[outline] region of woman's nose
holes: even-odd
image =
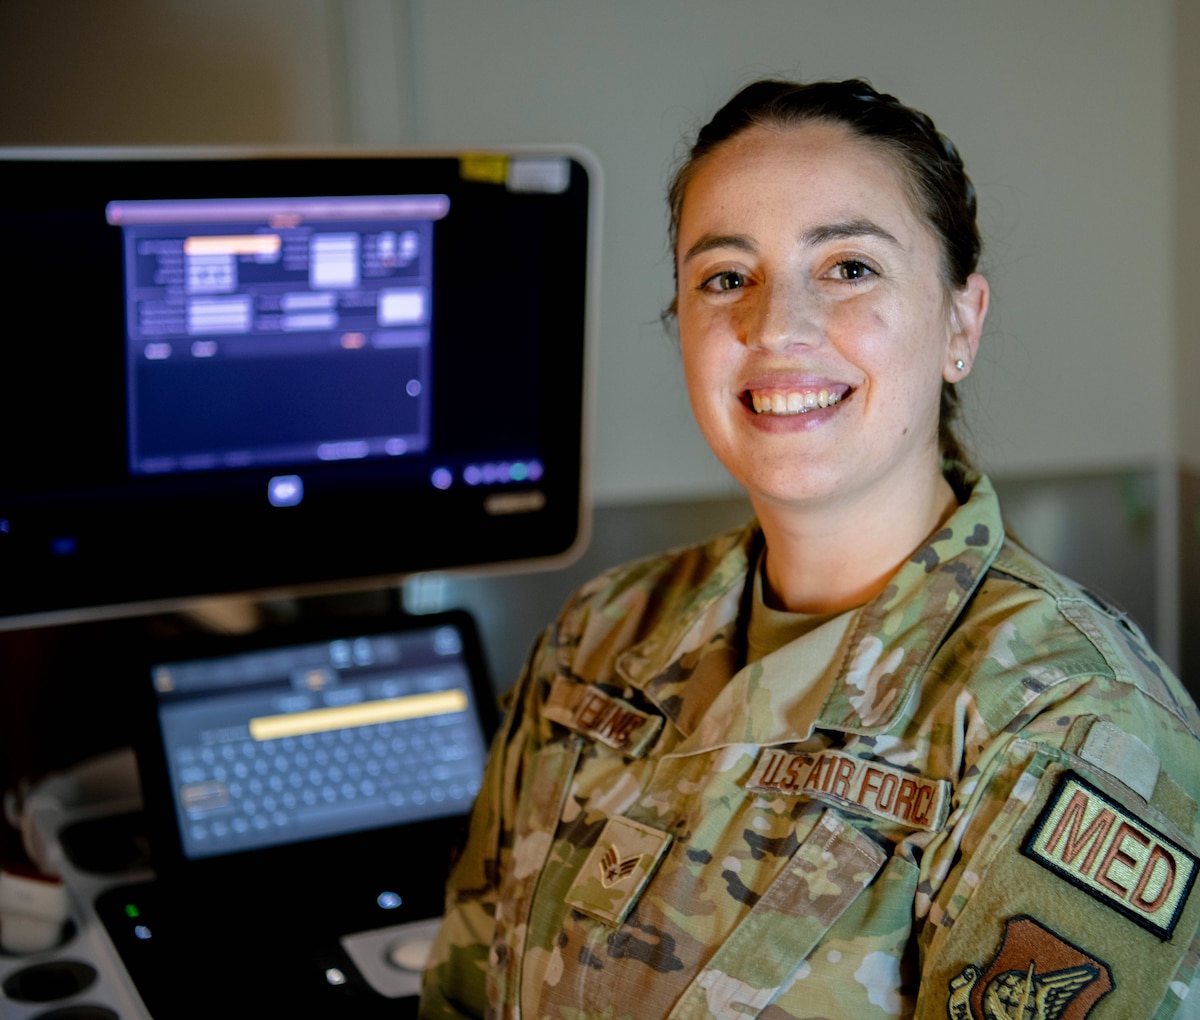
[[[802,285],[785,280],[771,282],[761,288],[747,338],[749,345],[771,350],[782,350],[798,344],[809,345],[821,342],[823,332],[813,296],[806,293]]]

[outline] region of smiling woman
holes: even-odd
[[[768,542],[767,581],[782,609],[829,612],[861,604],[880,590],[899,562],[957,507],[954,493],[942,474],[938,434],[941,386],[966,374],[956,364],[973,362],[987,306],[987,282],[972,272],[961,289],[942,283],[938,237],[913,205],[898,162],[838,124],[815,121],[789,127],[752,125],[695,165],[678,213],[677,310],[688,389],[696,418],[711,448],[748,492],[766,533],[780,532],[780,539]],[[822,531],[821,556],[784,538],[793,519],[803,519],[805,532]]]
[[[514,692],[453,878],[421,1005],[423,1017],[628,1018],[1005,1018],[1181,1016],[1199,999],[1200,895],[1193,891],[1200,860],[1200,718],[1182,687],[1127,620],[1008,540],[992,485],[971,469],[951,429],[956,385],[974,364],[988,307],[972,187],[956,151],[927,117],[862,82],[764,82],[744,88],[702,130],[669,191],[680,344],[692,409],[707,442],[751,497],[758,518],[744,530],[610,571],[578,591],[536,647]]]

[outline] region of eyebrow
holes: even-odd
[[[809,245],[814,245],[834,240],[841,240],[858,237],[874,237],[901,248],[904,246],[891,233],[869,220],[863,219],[853,219],[814,227],[804,233],[801,238],[802,242]]]
[[[705,234],[692,245],[683,256],[682,263],[686,263],[693,258],[703,253],[717,249],[730,248],[748,253],[754,253],[757,249],[748,236],[739,234]]]
[[[843,240],[860,237],[875,237],[902,249],[903,245],[888,231],[869,220],[859,218],[820,225],[809,229],[800,236],[801,243],[812,246],[836,240]],[[701,237],[684,253],[682,264],[703,253],[717,249],[728,248],[753,254],[758,249],[749,236],[741,234],[706,234]]]

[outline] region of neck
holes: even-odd
[[[916,549],[953,514],[958,502],[948,483],[939,472],[918,487],[909,486],[893,499],[877,497],[849,508],[837,500],[799,507],[752,499],[766,540],[766,601],[775,608],[804,613],[836,613],[865,604],[883,590],[891,578]]]

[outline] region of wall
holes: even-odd
[[[342,20],[336,8],[320,0],[258,0],[251,4],[220,0],[195,4],[180,0],[6,0],[0,7],[0,145],[71,144],[75,145],[336,142],[346,121],[344,82],[335,70],[330,41],[340,36]]]
[[[1177,6],[1173,56],[1176,69],[1176,86],[1172,93],[1175,215],[1173,219],[1172,257],[1169,263],[1174,291],[1178,343],[1174,393],[1181,464],[1186,471],[1200,476],[1200,401],[1196,397],[1196,383],[1200,378],[1200,290],[1191,274],[1189,265],[1200,228],[1200,190],[1195,186],[1200,174],[1200,117],[1194,97],[1200,93],[1200,62],[1194,57],[1200,42],[1200,5],[1181,1]]]
[[[1197,508],[1177,501],[1198,488],[1175,478],[1177,460],[1200,471],[1200,407],[1189,390],[1200,369],[1199,292],[1186,281],[1188,227],[1200,218],[1200,200],[1183,188],[1197,165],[1198,125],[1186,101],[1198,76],[1189,46],[1200,39],[1200,13],[1174,0],[1029,0],[950,6],[939,0],[864,0],[850,7],[809,0],[565,3],[560,0],[210,0],[6,0],[0,7],[0,144],[228,143],[409,144],[567,139],[593,148],[604,166],[606,187],[592,488],[599,505],[617,511],[644,503],[677,520],[697,500],[736,498],[735,490],[693,427],[674,344],[658,321],[672,287],[661,195],[682,134],[695,129],[738,85],[763,74],[815,77],[862,75],[929,112],[960,146],[978,186],[994,305],[981,358],[966,388],[972,444],[983,466],[1013,485],[1035,484],[1059,509],[1034,512],[1025,539],[1050,559],[1106,567],[1105,543],[1083,553],[1062,544],[1063,524],[1095,506],[1072,495],[1101,484],[1118,541],[1137,558],[1114,594],[1140,604],[1150,583],[1149,609],[1160,646],[1170,658],[1192,609],[1180,610],[1179,549],[1195,547]],[[1131,517],[1125,510],[1128,478],[1149,498]]]
[[[1200,233],[1200,191],[1194,184],[1200,177],[1200,118],[1193,98],[1200,92],[1200,64],[1194,57],[1200,42],[1200,6],[1183,1],[1177,5],[1174,51],[1177,83],[1173,95],[1176,215],[1174,221],[1172,266],[1178,342],[1174,393],[1176,406],[1180,461],[1178,534],[1180,573],[1179,603],[1181,620],[1179,660],[1182,675],[1200,678],[1200,580],[1200,402],[1194,393],[1200,376],[1200,288],[1191,277],[1189,266],[1196,236]]]
[[[997,297],[984,352],[969,387],[976,448],[987,467],[1009,475],[1156,464],[1174,448],[1175,413],[1172,254],[1172,18],[1171,0],[1075,0],[948,6],[938,0],[864,0],[853,7],[791,0],[573,4],[552,0],[315,0],[187,3],[182,0],[7,0],[0,12],[0,143],[250,142],[379,143],[574,140],[593,148],[603,163],[607,180],[593,492],[602,503],[730,493],[728,482],[692,426],[673,345],[657,321],[673,285],[663,240],[662,188],[680,135],[698,125],[737,85],[759,75],[865,76],[932,114],[963,151],[980,190],[989,270]]]
[[[662,186],[679,137],[702,121],[737,85],[762,74],[865,77],[931,113],[961,148],[979,186],[996,306],[982,360],[971,387],[976,446],[989,467],[1010,474],[1154,463],[1171,445],[1171,280],[1161,269],[1169,254],[1171,210],[1170,3],[1017,3],[947,6],[940,2],[865,2],[854,6],[763,0],[752,5],[700,0],[685,5],[608,3],[583,6],[536,0],[491,3],[454,0],[411,4],[421,140],[572,137],[595,149],[607,173],[595,491],[603,502],[721,491],[725,477],[692,428],[672,344],[664,340],[656,317],[671,293],[670,265],[663,252]]]

